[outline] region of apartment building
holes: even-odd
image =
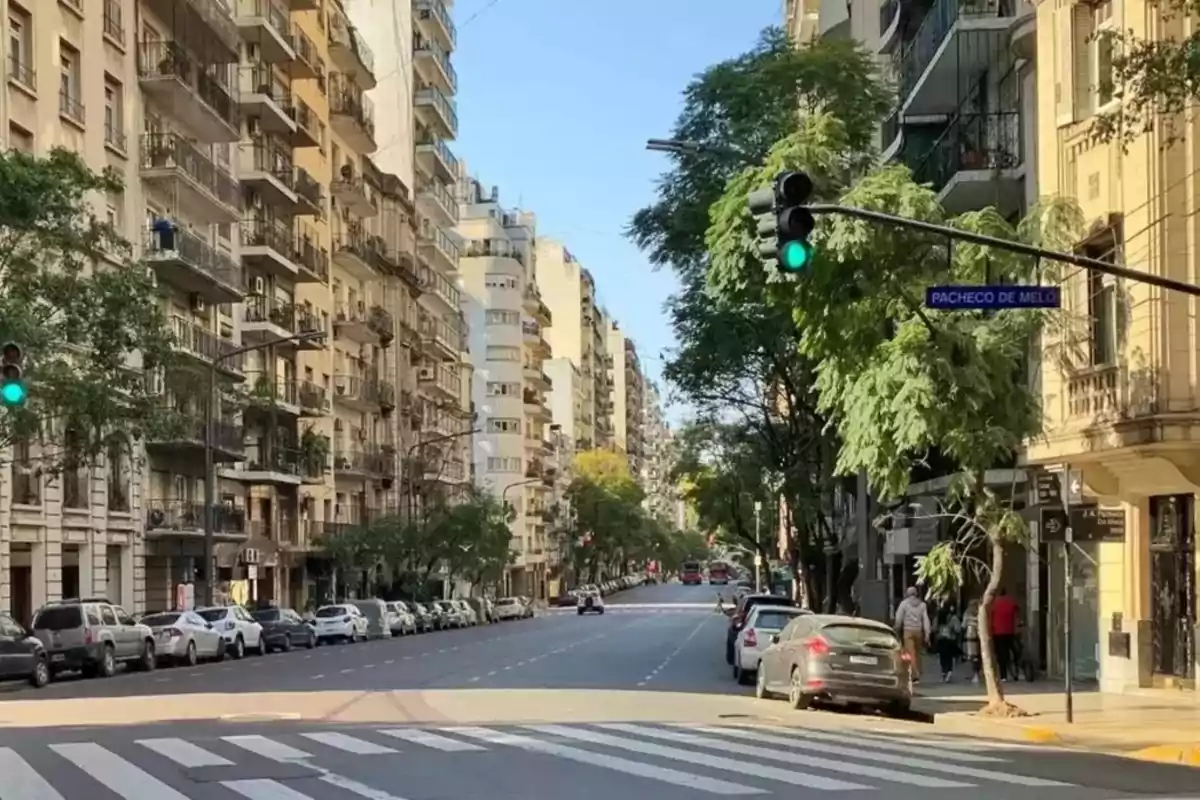
[[[549,461],[557,454],[550,429],[552,419],[546,396],[553,386],[543,367],[552,352],[545,336],[552,326],[552,316],[534,281],[536,224],[533,214],[504,210],[495,187],[486,191],[476,179],[465,178],[458,184],[463,214],[456,231],[463,244],[460,270],[464,290],[483,311],[485,329],[472,350],[477,378],[482,385],[477,408],[481,444],[477,458],[479,482],[517,512],[512,527],[514,561],[505,576],[503,593],[546,598],[551,500],[556,474]]]
[[[644,383],[642,406],[642,434],[643,444],[641,468],[637,474],[645,493],[644,507],[655,517],[672,521],[677,517],[679,493],[672,477],[676,453],[671,431],[665,418],[661,396],[657,386],[647,379]]]
[[[554,390],[551,405],[565,410],[568,402],[572,410],[571,419],[555,418],[556,423],[567,427],[578,452],[613,445],[614,437],[612,422],[611,383],[608,373],[611,363],[608,353],[606,316],[598,303],[595,280],[562,243],[539,237],[536,250],[536,282],[555,320],[548,339],[555,362],[551,367],[558,376],[574,378],[577,370],[578,384],[570,380]],[[573,369],[569,372],[559,360],[566,358]]]
[[[626,455],[633,476],[641,476],[644,453],[643,427],[644,415],[644,388],[645,380],[634,340],[626,335],[615,320],[610,320],[607,326],[606,349],[612,360],[609,378],[612,384],[611,394],[613,406],[612,419],[614,448]]]
[[[1041,364],[1046,437],[1029,445],[1029,461],[1078,470],[1072,481],[1090,502],[1124,510],[1125,536],[1083,546],[1088,556],[1074,558],[1077,584],[1072,622],[1074,663],[1095,665],[1103,688],[1111,690],[1160,685],[1196,686],[1199,589],[1196,497],[1200,484],[1196,447],[1186,444],[1198,400],[1194,377],[1198,335],[1188,321],[1194,307],[1189,297],[1080,270],[1069,275],[1063,287],[1065,314],[1089,322],[1044,340]],[[1025,27],[1037,30],[1042,62],[1037,75],[1038,148],[1037,176],[1042,193],[1073,196],[1083,208],[1088,233],[1077,249],[1093,257],[1118,261],[1138,270],[1194,282],[1196,258],[1191,221],[1200,205],[1200,192],[1188,154],[1198,137],[1194,122],[1181,123],[1182,140],[1172,146],[1166,129],[1157,127],[1126,148],[1094,141],[1088,131],[1096,113],[1114,108],[1110,54],[1095,34],[1110,29],[1149,36],[1148,22],[1158,19],[1152,6],[1143,2],[1037,6],[1036,19]],[[1128,650],[1108,646],[1117,618],[1128,641]],[[1179,37],[1176,21],[1157,22],[1161,35]],[[1062,578],[1061,552],[1054,554],[1051,582]],[[1058,607],[1051,596],[1052,620]]]

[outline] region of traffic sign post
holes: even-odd
[[[1061,308],[1061,294],[1058,286],[986,286],[940,286],[927,288],[925,306],[930,309],[941,310],[983,310]]]

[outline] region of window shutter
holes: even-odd
[[[1072,7],[1072,69],[1074,104],[1074,122],[1090,117],[1095,109],[1095,89],[1093,82],[1092,57],[1093,49],[1091,38],[1095,28],[1092,7],[1086,4],[1078,4]]]

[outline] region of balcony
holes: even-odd
[[[334,402],[347,408],[362,413],[376,413],[380,407],[380,397],[378,381],[374,377],[368,376],[338,374],[334,376]]]
[[[522,324],[522,331],[525,344],[534,349],[535,354],[538,354],[545,358],[550,357],[550,348],[542,333],[541,328],[536,322],[524,321]]]
[[[376,304],[371,306],[368,312],[368,325],[377,336],[380,346],[386,348],[395,339],[396,331],[396,326],[393,314],[381,305]]]
[[[236,182],[226,171],[182,137],[175,134],[153,133],[141,136],[141,175],[148,188],[165,196],[169,207],[176,208],[188,218],[197,223],[231,223],[240,220],[242,197]]]
[[[533,284],[527,284],[523,294],[523,308],[541,327],[548,327],[552,325],[552,314],[547,304],[543,301],[539,291]]]
[[[457,76],[448,52],[433,39],[415,36],[413,53],[414,65],[425,82],[451,95],[456,94]]]
[[[285,376],[279,376],[260,371],[247,373],[246,378],[250,388],[249,400],[252,408],[276,413],[280,411],[298,417],[300,413],[297,382]]]
[[[301,380],[297,382],[297,399],[302,416],[323,416],[331,411],[329,395],[325,388],[311,381]]]
[[[287,11],[281,8],[272,0],[236,0],[236,23],[243,40],[249,44],[257,45],[260,60],[272,64],[291,61],[296,55],[291,40],[291,29]]]
[[[506,239],[472,239],[467,242],[462,256],[472,258],[485,258],[510,259],[517,262],[522,268],[516,274],[523,276],[525,260],[523,251]]]
[[[290,65],[290,74],[294,80],[309,80],[324,76],[321,56],[316,44],[309,38],[299,26],[293,24],[291,36],[295,56]]]
[[[294,173],[292,189],[296,196],[296,201],[292,208],[293,215],[323,217],[325,204],[324,187],[308,172],[302,168],[296,167]]]
[[[180,228],[164,218],[154,223],[160,229],[146,231],[143,243],[143,258],[162,282],[177,287],[186,293],[212,303],[239,302],[243,296],[243,276],[241,266],[229,255],[217,249],[191,231]]]
[[[423,171],[447,183],[452,183],[458,180],[459,162],[445,141],[427,134],[417,136],[415,154],[417,165]]]
[[[198,540],[203,538],[205,526],[205,505],[199,503],[176,499],[151,499],[142,501],[146,511],[145,533],[147,537],[181,536],[194,537]],[[246,538],[246,523],[244,510],[236,507],[215,504],[211,507],[214,534],[218,541],[240,541]]]
[[[899,34],[902,28],[902,19],[904,14],[901,10],[901,0],[885,0],[880,7],[880,38],[878,44],[877,51],[882,54],[891,54],[903,39]]]
[[[460,402],[462,388],[460,375],[456,367],[443,365],[426,365],[418,368],[418,381],[421,386],[438,390],[447,396],[454,402]]]
[[[1013,0],[936,0],[921,23],[916,35],[901,57],[899,68],[899,85],[902,111],[907,116],[924,116],[952,113],[972,88],[979,77],[999,60],[1011,58],[1006,53],[1008,31],[1015,20],[1017,3]]]
[[[453,50],[456,46],[456,29],[445,3],[441,0],[417,0],[413,3],[415,22],[426,35],[434,39],[447,50]]]
[[[253,295],[245,298],[243,310],[242,339],[246,344],[269,343],[278,343],[291,337],[296,334],[295,306],[290,303],[283,303],[269,296]]]
[[[173,348],[179,353],[193,358],[205,365],[215,364],[220,373],[239,380],[243,378],[244,354],[236,353],[238,347],[235,343],[216,334],[182,317],[172,316],[170,322]]]
[[[305,227],[298,233],[294,258],[294,263],[298,266],[299,270],[295,278],[297,283],[329,283],[329,253],[319,242],[312,230]]]
[[[376,131],[373,104],[357,87],[348,86],[342,80],[333,80],[330,86],[330,126],[345,142],[352,150],[361,155],[369,155],[377,150]]]
[[[539,364],[535,363],[526,363],[523,368],[523,376],[526,382],[538,391],[550,391],[552,388],[552,381]]]
[[[242,245],[241,252],[243,264],[273,275],[289,283],[294,283],[297,277],[298,269],[293,256],[295,241],[291,227],[286,221],[265,217],[246,218],[241,227]]]
[[[432,264],[444,273],[457,273],[458,265],[460,254],[458,247],[443,230],[436,226],[425,223],[418,238],[418,248]]]
[[[263,436],[257,443],[247,449],[247,461],[242,470],[224,472],[222,477],[251,484],[296,486],[301,483],[300,452],[288,446],[273,445]]]
[[[166,430],[147,441],[147,449],[153,454],[174,456],[184,459],[203,457],[205,445],[205,421],[185,414],[176,414]],[[214,462],[229,463],[241,461],[245,457],[242,427],[230,422],[217,420],[212,422],[210,428]]]
[[[335,449],[334,458],[335,477],[364,478],[379,478],[395,476],[395,460],[394,455],[376,447],[367,446],[363,449],[341,448]]]
[[[368,237],[360,224],[346,224],[338,233],[334,243],[333,260],[334,265],[344,270],[353,278],[360,280],[372,280],[378,277],[373,265],[374,261],[373,252],[368,243]]]
[[[1024,199],[1024,167],[1021,114],[1015,111],[980,114],[961,113],[946,128],[920,163],[914,165],[914,178],[917,182],[931,184],[948,213],[959,214],[972,209],[994,206],[1004,217],[1019,212]]]
[[[139,84],[153,103],[179,122],[201,141],[208,143],[228,143],[240,140],[240,108],[230,81],[221,76],[230,72],[226,64],[204,64],[175,41],[144,41],[138,48]]]
[[[426,87],[416,91],[414,98],[414,103],[416,114],[421,123],[432,131],[436,135],[446,139],[456,139],[458,128],[458,122],[455,103],[444,95],[438,88]]]
[[[273,69],[266,65],[244,66],[239,72],[239,103],[244,116],[258,120],[257,125],[261,133],[276,134],[290,138],[296,128],[291,100],[291,88],[278,79]]]
[[[522,393],[525,414],[536,422],[547,422],[551,421],[551,414],[545,404],[540,392],[533,389],[525,388]]]
[[[294,190],[295,170],[290,149],[277,140],[264,137],[260,137],[240,146],[240,174],[243,187],[251,189],[256,193],[266,207],[290,211],[297,204],[297,197]]]
[[[296,127],[295,131],[290,135],[290,142],[294,148],[307,148],[324,147],[319,118],[315,112],[302,100],[294,96],[292,102]]]
[[[461,332],[444,319],[431,316],[423,316],[419,324],[421,338],[437,347],[442,360],[448,362],[455,362],[460,359],[463,348]]]
[[[329,37],[328,50],[330,59],[339,72],[353,77],[359,88],[366,91],[376,88],[374,56],[356,27],[340,12],[334,10],[329,17]]]
[[[449,190],[438,182],[433,180],[418,182],[417,201],[418,207],[438,223],[447,227],[455,227],[459,221],[459,210],[458,203]]]
[[[331,196],[338,205],[345,208],[355,215],[360,218],[369,218],[377,216],[379,212],[376,203],[373,199],[365,182],[361,176],[355,175],[352,167],[348,164],[343,166],[339,177],[331,182],[330,189]]]
[[[443,275],[425,265],[421,267],[421,281],[427,291],[431,292],[445,303],[453,313],[457,313],[460,307],[461,293],[457,286]]]
[[[374,308],[369,310],[366,303],[362,301],[348,302],[338,302],[335,308],[334,323],[335,335],[360,344],[380,345],[380,332],[372,315]]]

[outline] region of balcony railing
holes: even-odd
[[[209,69],[204,68],[187,50],[174,41],[164,40],[150,40],[140,43],[138,54],[139,76],[145,79],[164,78],[174,78],[194,92],[209,109],[231,127],[239,128],[241,120],[240,111],[231,91],[228,80],[223,80],[213,72],[226,69],[225,65],[208,65]]]
[[[436,60],[445,73],[451,92],[455,92],[457,84],[457,73],[452,63],[449,53],[433,40],[415,36],[414,45],[414,51],[427,53]]]
[[[441,91],[433,87],[429,87],[416,91],[414,98],[417,105],[432,105],[446,118],[450,131],[455,134],[458,129],[458,121],[455,103],[444,95]]]
[[[268,247],[286,257],[291,258],[294,242],[294,237],[291,228],[285,223],[279,220],[259,217],[250,217],[243,221],[241,229],[243,247]]]
[[[293,190],[300,196],[319,208],[324,208],[324,190],[322,186],[312,175],[302,168],[297,167],[295,171]]]
[[[330,25],[329,30],[331,42],[351,50],[368,72],[373,74],[375,70],[374,55],[355,26],[350,23],[348,19],[338,12],[330,14]]]
[[[450,171],[456,175],[459,171],[459,161],[450,149],[446,142],[441,139],[425,133],[420,135],[416,139],[416,145],[418,148],[427,146],[433,149],[441,159],[445,161]]]
[[[15,53],[9,55],[8,62],[8,77],[13,80],[30,89],[36,89],[36,73],[31,63],[20,60],[19,56]]]
[[[525,261],[523,252],[507,240],[499,239],[473,239],[466,242],[466,248],[462,255],[466,257],[480,257],[511,258],[524,265]]]
[[[302,408],[318,411],[323,411],[327,408],[328,400],[328,394],[325,388],[311,381],[305,380],[300,380],[297,385],[297,398]]]
[[[225,420],[213,420],[210,426],[211,440],[214,448],[230,453],[241,453],[244,449],[244,430],[242,426]],[[201,419],[196,419],[186,416],[179,420],[180,426],[175,433],[159,435],[155,443],[162,444],[169,442],[193,442],[202,445],[205,441],[205,422]]]
[[[175,346],[205,361],[214,362],[219,359],[222,366],[231,371],[242,372],[244,360],[243,354],[234,354],[239,347],[234,343],[183,318],[173,316],[171,320],[171,328]]]
[[[456,28],[443,0],[417,0],[416,8],[419,19],[434,18],[447,30],[452,48],[456,42]]]
[[[461,293],[459,289],[441,273],[426,266],[421,266],[422,281],[426,289],[432,291],[454,309],[458,309],[460,305]]]
[[[236,208],[241,207],[241,195],[236,182],[226,171],[181,136],[170,133],[149,133],[141,136],[141,165],[143,170],[158,170],[177,169],[181,171],[224,204]]]
[[[142,501],[146,508],[146,530],[152,531],[201,532],[205,526],[205,505],[198,503],[175,499],[151,499]],[[214,504],[212,507],[213,527],[216,532],[227,534],[243,534],[246,529],[245,513],[243,509],[231,506]]]
[[[328,251],[318,244],[315,234],[307,233],[303,228],[297,237],[294,259],[295,263],[316,277],[322,282],[329,282],[329,265],[330,259]]]
[[[275,325],[291,333],[295,332],[296,307],[290,303],[277,302],[274,298],[263,296],[250,296],[245,298],[244,305],[244,321],[250,323],[267,323]],[[247,380],[254,380],[251,374],[247,373]]]
[[[271,0],[237,0],[236,7],[236,13],[239,18],[258,18],[265,19],[270,27],[286,42],[291,42],[291,34],[288,16]]]
[[[373,104],[369,97],[356,90],[337,82],[331,84],[330,103],[330,115],[350,117],[366,136],[375,141],[376,130],[375,119]]]
[[[230,286],[240,287],[242,283],[242,270],[240,264],[230,256],[211,245],[208,241],[189,230],[180,226],[175,226],[169,234],[153,229],[145,231],[144,253],[148,259],[168,257],[180,259],[192,268],[210,276],[215,280]]]
[[[392,456],[377,448],[351,449],[340,443],[335,442],[334,451],[334,466],[337,471],[382,475],[390,474],[393,461]]]
[[[426,225],[420,238],[420,243],[431,245],[444,254],[447,258],[456,263],[461,255],[458,247],[443,230],[436,226]]]
[[[128,138],[124,131],[119,128],[117,123],[110,121],[105,123],[104,130],[104,139],[105,143],[123,153],[127,152],[128,146]]]
[[[242,66],[240,80],[243,94],[250,93],[265,96],[285,110],[290,111],[291,107],[291,88],[277,77],[277,75],[270,65],[258,64]]]
[[[936,192],[946,186],[956,173],[963,171],[1013,169],[1022,162],[1022,141],[1020,112],[964,113],[954,119],[914,171],[916,182],[932,184]]]
[[[240,146],[243,152],[248,152],[251,156],[250,171],[268,173],[285,186],[291,190],[295,176],[295,170],[291,150],[265,137],[260,137]]]
[[[59,111],[60,115],[80,125],[84,124],[85,120],[85,107],[76,90],[66,91],[64,90],[59,92]]]
[[[937,55],[943,41],[959,19],[969,17],[986,17],[1005,18],[1014,15],[1014,0],[936,0],[924,18],[915,37],[901,57],[899,86],[901,100],[908,98],[922,76]]]
[[[457,201],[449,190],[436,181],[422,181],[418,186],[418,194],[426,194],[445,210],[448,216],[457,224],[459,217],[459,210]]]

